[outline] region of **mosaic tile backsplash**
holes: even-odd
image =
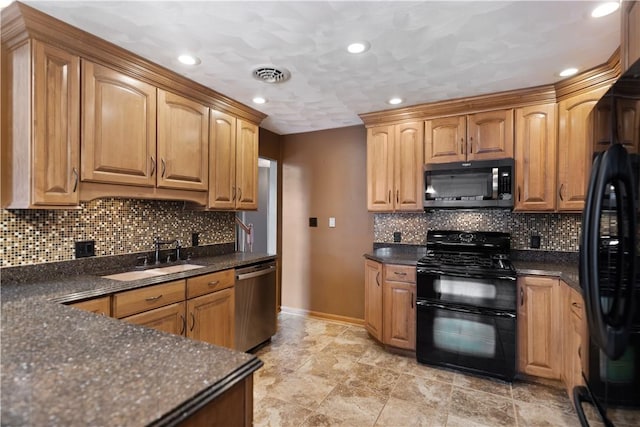
[[[100,199],[82,204],[79,210],[0,210],[0,265],[4,267],[70,260],[75,258],[74,245],[77,240],[95,240],[95,256],[116,255],[153,250],[153,237],[160,236],[163,240],[181,239],[185,248],[191,246],[191,233],[199,232],[199,244],[204,245],[235,242],[234,212],[211,212],[188,210],[183,202],[116,199]]]
[[[439,210],[421,213],[374,214],[374,242],[394,243],[393,232],[401,232],[401,243],[425,245],[427,230],[444,229],[478,231],[497,231],[511,233],[511,249],[529,250],[530,235],[541,235],[541,245],[539,250],[550,251],[577,252],[579,248],[579,243],[582,214],[539,214],[517,213],[506,210],[492,209],[479,211]]]

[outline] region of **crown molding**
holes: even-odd
[[[620,51],[618,47],[605,63],[587,70],[581,73],[563,80],[554,84],[558,101],[562,100],[568,97],[575,96],[580,94],[603,86],[607,86],[612,84],[621,76]]]
[[[29,38],[38,39],[50,45],[56,46],[82,58],[103,65],[160,88],[177,93],[198,101],[214,109],[226,112],[259,125],[267,115],[232,99],[210,88],[195,82],[155,63],[149,61],[116,45],[70,25],[22,3],[16,1],[1,11],[0,19],[2,45],[10,48]]]

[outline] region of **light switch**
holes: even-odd
[[[336,221],[335,217],[330,217],[329,220],[329,227],[331,228],[335,228],[336,226]]]

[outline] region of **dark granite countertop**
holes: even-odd
[[[28,283],[3,283],[0,287],[2,302],[0,334],[1,340],[1,417],[3,425],[63,425],[67,426],[110,425],[144,426],[150,424],[169,425],[187,416],[260,367],[263,363],[253,355],[239,352],[86,312],[60,303],[73,301],[244,265],[275,258],[266,254],[233,253],[225,255],[194,259],[189,263],[207,266],[199,269],[130,282],[120,282],[88,274],[68,278],[60,277]]]
[[[519,259],[511,261],[519,275],[536,275],[557,277],[563,280],[570,286],[580,292],[578,269],[577,263],[566,261],[559,262],[547,261],[531,261]],[[398,245],[394,246],[377,248],[363,255],[365,258],[384,263],[407,265],[416,265],[419,258],[425,255],[427,249],[423,246]]]

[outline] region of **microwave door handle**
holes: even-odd
[[[498,186],[499,170],[497,167],[493,167],[495,168],[492,168],[492,200],[498,200]]]

